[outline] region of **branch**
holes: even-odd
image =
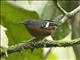
[[[59,1],[55,0],[54,3],[59,10],[65,15],[69,16],[73,16],[75,14],[80,11],[80,4],[76,9],[72,10],[74,11],[68,12],[64,9],[62,7],[58,2]]]
[[[74,15],[80,11],[80,6],[79,6],[72,11],[67,13],[67,15],[66,15],[62,18],[60,22],[62,22],[60,24],[64,23],[69,17],[73,17],[73,15]]]
[[[59,10],[65,15],[69,14],[68,13],[67,11],[63,9],[61,5],[59,4],[57,0],[55,0],[54,3]]]
[[[79,12],[80,10],[80,4],[77,8],[70,12],[69,13],[70,16],[72,16]]]
[[[15,52],[17,52],[21,51],[25,49],[37,48],[50,47],[65,47],[72,46],[76,44],[80,44],[80,38],[77,38],[79,39],[75,39],[70,41],[65,40],[67,41],[60,41],[62,40],[57,41],[53,40],[53,41],[44,40],[40,41],[30,40],[32,41],[22,43],[12,46],[7,50],[8,54]],[[5,52],[0,52],[0,57],[6,54],[5,53]]]
[[[80,11],[80,5],[72,11],[70,12],[68,12],[64,9],[62,7],[58,2],[59,1],[55,0],[54,3],[59,10],[64,14],[64,16],[61,20],[60,22],[62,22],[60,24],[64,23],[69,17],[73,17],[73,15],[74,15]]]

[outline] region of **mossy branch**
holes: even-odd
[[[78,44],[80,44],[80,38],[72,40],[68,41],[70,40],[66,41],[68,40],[65,41],[61,40],[63,41],[59,40],[58,41],[54,40],[52,41],[46,40],[38,41],[34,40],[34,39],[28,42],[20,43],[13,46],[10,46],[7,51],[8,53],[8,54],[21,51],[25,49],[37,48],[50,47],[65,47],[72,46]],[[5,52],[0,52],[0,57],[6,54],[5,53]]]

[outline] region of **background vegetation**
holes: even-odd
[[[28,19],[35,19],[40,20],[38,19],[45,20],[50,20],[55,19],[53,18],[61,14],[62,14],[59,10],[55,5],[53,1],[10,1],[6,0],[2,1],[4,0],[0,1],[1,11],[0,17],[1,22],[0,24],[1,24],[5,27],[7,28],[7,32],[6,33],[8,37],[9,41],[9,46],[10,46],[23,42],[25,42],[33,38],[33,37],[24,26],[25,25],[20,24],[20,22],[22,22]],[[80,53],[79,55],[80,50],[79,52],[80,45],[75,45],[77,46],[69,47],[65,47],[67,48],[61,47],[53,47],[53,48],[48,54],[46,53],[49,48],[38,48],[36,49],[31,53],[30,49],[26,49],[19,52],[15,52],[7,55],[9,56],[7,57],[4,56],[0,58],[3,60],[15,60],[13,59],[18,60],[79,60],[80,58]],[[75,15],[77,16],[72,17],[72,20],[69,20],[69,19],[59,26],[55,33],[54,38],[54,40],[61,40],[63,39],[68,40],[78,38],[80,37],[80,12]],[[64,9],[69,12],[70,11],[71,11],[76,8],[79,4],[79,2],[77,1],[59,1],[59,2]],[[71,30],[70,25],[71,24],[72,24],[71,27],[73,27]],[[79,25],[76,24],[78,23]],[[76,29],[76,33],[75,31]],[[76,22],[77,21],[79,22]],[[76,28],[77,27],[79,28]]]

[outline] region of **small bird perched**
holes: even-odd
[[[56,27],[57,27],[59,22],[60,22],[60,20],[63,16],[64,15],[59,15],[59,16],[52,20],[53,21],[49,20],[27,20],[23,22],[23,23],[31,34],[32,35],[38,39],[42,39],[47,36],[51,35],[51,33],[55,33]]]
[[[23,23],[28,30],[31,34],[32,35],[37,39],[33,39],[36,41],[41,40],[48,36],[52,34],[53,37],[54,34],[56,29],[60,22],[60,19],[64,16],[62,15],[59,16],[51,21],[52,20],[27,20],[23,22]],[[33,52],[34,48],[31,48],[31,52]]]
[[[52,30],[55,30],[57,25],[56,23],[50,21],[44,20],[28,20],[24,22],[24,24],[31,34],[32,35],[37,38],[40,39],[42,39],[47,36],[51,34]]]

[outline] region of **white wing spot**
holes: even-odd
[[[45,27],[46,28],[48,28],[50,23],[48,21]]]

